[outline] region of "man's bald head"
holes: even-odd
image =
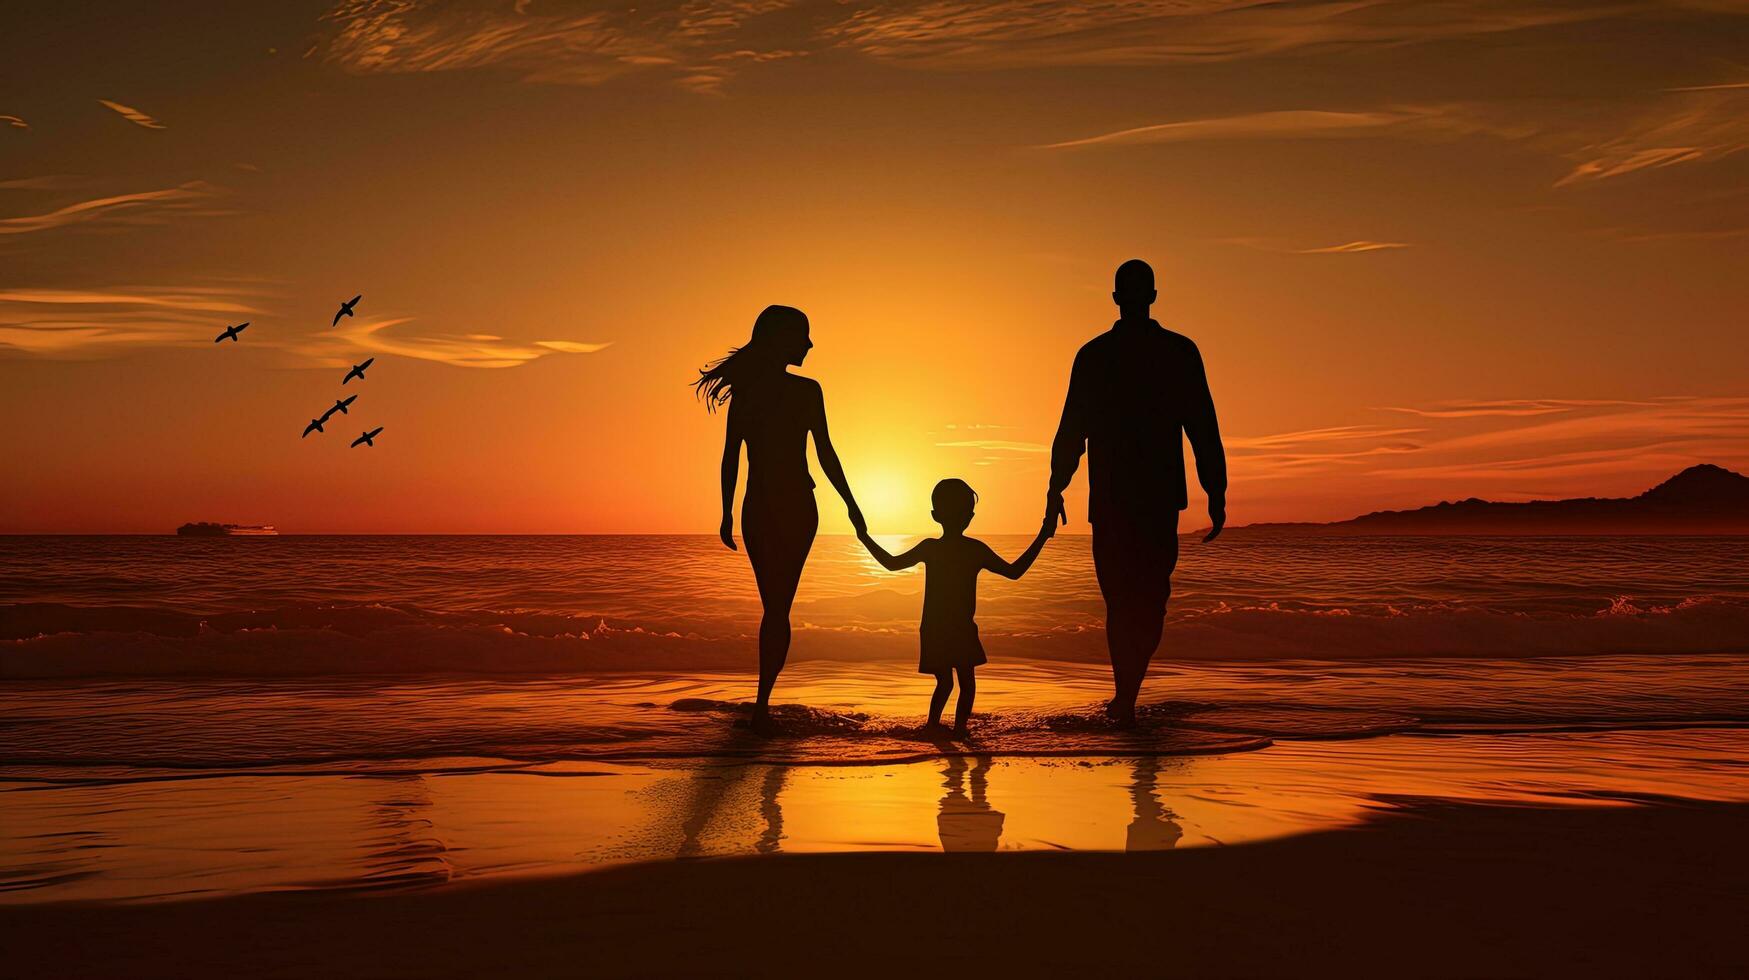
[[[1121,264],[1116,271],[1112,298],[1126,316],[1146,317],[1149,308],[1157,297],[1153,270],[1147,263],[1139,259],[1131,259]]]

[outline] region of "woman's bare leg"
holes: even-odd
[[[752,725],[758,731],[770,731],[769,702],[776,681],[786,662],[792,634],[789,618],[799,580],[799,564],[792,574],[786,570],[758,576],[764,610],[759,631],[759,676]]]
[[[762,714],[767,710],[771,694],[778,676],[785,665],[792,635],[789,619],[796,585],[792,581],[785,590],[764,595],[764,609],[759,630],[759,676],[756,707],[756,712]]]
[[[769,714],[770,698],[778,676],[785,665],[791,640],[790,613],[817,524],[817,517],[810,497],[805,505],[773,515],[784,521],[794,521],[799,525],[788,534],[776,535],[777,540],[766,540],[771,531],[759,525],[749,528],[743,520],[743,535],[754,571],[763,607],[759,638],[759,681],[751,726],[758,732],[772,731]]]

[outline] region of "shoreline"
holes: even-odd
[[[447,776],[503,773],[536,776],[588,775],[565,767],[599,766],[750,766],[805,769],[860,769],[906,766],[956,759],[1033,760],[1189,759],[1263,751],[1284,743],[1362,742],[1397,737],[1419,738],[1568,735],[1621,735],[1663,733],[1749,731],[1749,719],[1704,719],[1497,724],[1429,723],[1373,730],[1270,735],[1210,729],[1182,729],[1188,735],[1227,736],[1229,741],[1151,746],[1106,744],[1061,748],[1003,747],[998,743],[967,743],[965,747],[922,750],[890,755],[839,758],[746,750],[603,751],[560,755],[473,757],[469,764],[437,764],[450,756],[423,758],[400,756],[293,759],[271,764],[228,764],[210,761],[183,764],[101,761],[77,763],[0,763],[0,787],[92,787],[237,778],[288,778],[402,775]],[[807,736],[785,736],[773,741],[778,746]],[[101,775],[74,775],[86,771],[105,772]]]
[[[1199,976],[1724,976],[1749,972],[1749,947],[1732,939],[1749,909],[1742,882],[1749,873],[1749,805],[1663,801],[1637,805],[1509,806],[1404,798],[1356,826],[1249,844],[1147,853],[828,854],[654,862],[560,877],[488,880],[433,889],[269,894],[146,905],[59,904],[0,908],[0,932],[21,974],[37,977],[156,976],[763,976],[801,972],[890,977],[902,972],[940,969],[1030,977],[1097,970]]]

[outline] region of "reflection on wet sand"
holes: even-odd
[[[721,810],[724,799],[732,788],[746,778],[747,767],[713,767],[702,768],[693,774],[689,782],[689,799],[681,814],[681,840],[675,853],[676,857],[694,857],[705,853],[702,841],[714,818]]]
[[[439,836],[430,814],[433,801],[427,778],[420,774],[372,777],[383,785],[383,796],[372,804],[374,826],[381,829],[381,836],[367,843],[368,852],[361,880],[364,887],[391,887],[445,883],[453,877],[453,870],[448,860],[448,847]]]
[[[687,801],[681,809],[680,840],[674,856],[683,857],[750,851],[761,854],[778,853],[784,835],[781,795],[789,768],[736,765],[698,769],[689,779]],[[758,803],[749,800],[751,784],[758,777]]]
[[[760,812],[764,820],[764,830],[753,847],[759,854],[778,853],[783,836],[783,816],[780,797],[789,769],[785,767],[771,767],[766,773],[762,783]]]
[[[1002,811],[996,810],[987,802],[987,785],[991,759],[986,756],[975,757],[968,773],[967,759],[955,756],[945,760],[943,785],[947,791],[941,799],[937,822],[942,849],[946,851],[995,851],[998,847],[1006,816]]]
[[[1129,852],[1172,849],[1183,836],[1183,831],[1176,819],[1176,814],[1161,803],[1157,790],[1158,776],[1162,761],[1159,757],[1142,757],[1134,760],[1130,787],[1134,816],[1127,828],[1125,850]]]
[[[202,774],[144,782],[60,784],[0,780],[0,905],[61,900],[150,900],[280,889],[375,888],[570,870],[677,857],[847,851],[1147,850],[1254,841],[1354,824],[1406,797],[1545,806],[1600,799],[1749,800],[1749,735],[1739,728],[1655,732],[1387,737],[1359,741],[1281,742],[1266,751],[1193,758],[1042,759],[969,757],[890,766],[644,765],[564,764],[483,772],[438,765],[425,774],[327,775]]]

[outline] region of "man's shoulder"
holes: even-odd
[[[1190,351],[1197,351],[1197,345],[1187,336],[1162,326],[1159,329],[1159,333],[1167,343],[1181,350]]]
[[[1171,356],[1195,355],[1199,349],[1189,337],[1156,324],[1151,327],[1132,331],[1113,328],[1101,333],[1087,341],[1077,353],[1077,361],[1108,361],[1115,358],[1127,358],[1135,356],[1138,348]]]
[[[1076,356],[1077,363],[1104,359],[1112,355],[1116,341],[1115,331],[1107,330],[1086,341],[1078,350]]]

